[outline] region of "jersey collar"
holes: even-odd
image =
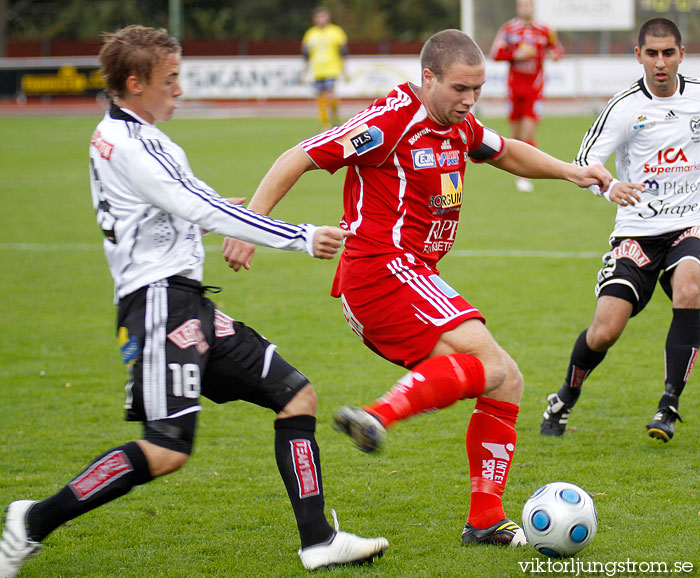
[[[139,124],[147,124],[143,120],[139,118],[136,114],[131,111],[127,109],[123,109],[117,106],[112,100],[109,114],[112,119],[138,123]]]
[[[643,77],[636,81],[640,89],[643,93],[649,100],[653,100],[653,95],[648,89],[645,82],[645,78]],[[677,74],[678,82],[678,92],[682,95],[684,91],[686,83],[684,77],[679,73]]]

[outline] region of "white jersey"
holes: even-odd
[[[312,255],[313,225],[293,225],[258,214],[224,200],[211,187],[193,175],[184,151],[155,126],[146,122],[131,111],[112,106],[93,133],[89,149],[92,199],[98,222],[105,236],[104,249],[115,284],[115,298],[119,299],[142,287],[174,275],[179,275],[198,281],[202,281],[204,253],[201,236],[204,230],[254,243],[282,249],[304,251]]]
[[[657,97],[649,90],[644,78],[627,89],[615,95],[607,104],[585,136],[575,161],[579,165],[603,164],[615,151],[617,179],[624,182],[643,183],[645,187],[641,202],[633,206],[618,206],[613,236],[653,236],[700,225],[700,80],[679,75],[676,93],[669,97]],[[600,195],[599,187],[595,186],[590,189]]]

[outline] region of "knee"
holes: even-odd
[[[137,442],[147,459],[151,475],[155,478],[161,476],[171,473],[181,468],[189,460],[189,455],[184,453],[159,446],[145,440],[140,440]]]
[[[514,360],[503,351],[502,360],[497,364],[491,364],[486,368],[487,381],[484,393],[490,398],[519,405],[522,397],[524,382],[523,376]]]
[[[511,359],[512,368],[509,373],[512,383],[512,389],[520,395],[522,394],[524,387],[524,378],[519,368],[516,363]]]
[[[507,364],[505,363],[505,359],[497,359],[499,360],[488,361],[484,363],[485,389],[487,391],[500,387],[505,382],[508,372]]]
[[[687,309],[696,309],[700,308],[700,283],[679,283],[673,287],[673,304],[674,308]]]
[[[524,378],[517,364],[512,358],[508,357],[507,363],[508,373],[505,381],[502,387],[504,396],[504,400],[519,405],[524,388]]]
[[[595,324],[587,330],[586,337],[587,346],[594,351],[606,351],[614,345],[621,335],[621,330],[614,326],[609,324]]]
[[[306,384],[287,404],[276,416],[281,419],[301,415],[308,415],[315,416],[317,408],[317,396],[311,384]]]
[[[163,469],[163,474],[171,473],[181,468],[189,459],[189,455],[180,452],[168,450],[168,455],[166,459],[160,464]]]
[[[522,374],[514,360],[503,351],[497,359],[484,364],[486,382],[485,385],[485,391],[489,391],[502,388],[510,390],[519,397],[522,393],[524,380]]]

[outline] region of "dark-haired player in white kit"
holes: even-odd
[[[582,165],[604,162],[615,151],[618,179],[604,196],[619,204],[615,227],[610,239],[611,249],[604,257],[604,267],[599,271],[596,289],[598,300],[592,325],[581,333],[574,345],[564,383],[558,393],[550,394],[541,427],[541,434],[555,436],[564,434],[570,413],[580,394],[583,382],[621,335],[629,319],[640,312],[649,302],[660,274],[660,284],[672,301],[673,315],[665,346],[665,387],[655,415],[647,426],[648,435],[666,442],[672,438],[676,420],[680,420],[678,402],[697,357],[700,346],[700,81],[677,73],[684,53],[679,30],[671,20],[655,18],[641,25],[635,53],[644,70],[644,78],[612,98],[584,137],[576,162]]]
[[[369,561],[382,554],[389,544],[384,538],[365,539],[331,528],[325,516],[319,453],[314,434],[316,397],[309,380],[275,352],[275,346],[250,328],[217,310],[201,284],[204,254],[201,229],[281,249],[305,251],[317,258],[331,259],[341,245],[344,234],[339,228],[288,224],[255,213],[227,201],[192,173],[184,152],[153,124],[171,119],[182,91],[179,84],[180,46],[165,30],[131,26],[107,35],[99,57],[113,104],[93,134],[90,149],[90,168],[93,203],[105,237],[104,248],[115,283],[121,352],[131,374],[127,387],[127,419],[144,422],[144,438],[113,448],[99,457],[55,495],[42,501],[22,500],[9,504],[0,547],[0,578],[14,577],[29,556],[39,550],[42,540],[61,524],[129,492],[133,487],[179,469],[188,459],[192,448],[200,394],[218,403],[241,399],[273,410],[277,415],[274,425],[276,461],[295,513],[301,541],[300,557],[305,569]]]

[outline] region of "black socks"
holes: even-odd
[[[136,442],[130,442],[122,446],[112,449],[98,458],[78,476],[55,495],[34,505],[30,510],[28,516],[28,528],[30,537],[36,541],[40,541],[62,524],[89,511],[128,493],[134,486],[146,483],[152,479],[146,458]]]
[[[275,420],[275,452],[278,466],[293,508],[303,548],[326,541],[333,535],[334,531],[328,523],[324,513],[324,499],[320,463],[320,452],[314,436],[316,421],[315,417],[308,415],[302,415]]]

